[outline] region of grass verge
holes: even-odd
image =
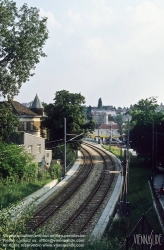
[[[46,184],[52,181],[52,180],[50,177],[49,173],[45,173],[42,177],[34,182],[29,182],[31,181],[26,182],[22,182],[14,183],[10,181],[10,179],[3,181],[1,179],[0,184],[0,202],[1,208],[6,208],[9,204],[13,204],[18,202],[20,201],[27,196],[38,190],[44,186]]]

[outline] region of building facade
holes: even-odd
[[[45,149],[45,141],[47,133],[46,134],[46,129],[42,128],[41,127],[41,121],[46,117],[44,114],[44,110],[42,105],[37,95],[37,93],[30,109],[28,108],[16,101],[10,101],[11,105],[12,105],[13,113],[17,115],[19,118],[20,122],[20,126],[16,129],[18,133],[17,134],[10,137],[10,141],[19,145],[23,145],[28,153],[33,155],[36,162],[41,166],[50,166],[52,158],[52,150],[48,150],[48,153]]]
[[[16,129],[19,131],[23,131],[30,134],[40,137],[41,135],[41,116],[36,113],[35,113],[28,108],[19,103],[20,102],[14,101],[10,101],[12,106],[13,112],[15,114],[19,117],[20,124],[19,128]]]

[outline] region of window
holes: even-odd
[[[27,122],[24,122],[24,130],[27,130]]]
[[[28,153],[32,154],[32,145],[29,145],[28,148]]]
[[[35,123],[31,122],[30,123],[30,130],[33,130],[33,124]]]
[[[41,153],[41,144],[37,144],[37,153]]]

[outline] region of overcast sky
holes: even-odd
[[[86,105],[97,106],[99,97],[102,98],[103,105],[109,105],[127,107],[138,102],[141,99],[153,96],[157,96],[158,103],[164,102],[164,0],[150,0],[148,1],[138,0],[40,0],[15,0],[19,8],[25,2],[31,7],[37,7],[40,11],[41,16],[48,16],[48,23],[49,37],[44,48],[47,57],[41,59],[35,70],[35,75],[29,79],[31,80],[21,86],[20,93],[15,99],[20,102],[28,102],[34,99],[36,92],[42,102],[52,103],[56,92],[64,89],[74,93],[80,93],[86,98]]]

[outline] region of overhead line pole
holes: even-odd
[[[154,181],[154,120],[153,118],[152,127],[152,175],[151,178],[152,176],[152,181]]]
[[[67,141],[71,141],[76,138],[84,134],[82,133],[78,135],[77,135],[71,139]],[[67,133],[67,135],[68,135],[68,134]]]
[[[64,118],[64,163],[63,176],[64,177],[66,173],[66,118]]]
[[[66,118],[64,118],[64,150],[63,155],[64,161],[63,176],[64,178],[66,174],[66,143],[69,142],[73,142],[73,138],[74,139],[82,135],[84,133],[78,134],[80,135],[72,134],[66,134]],[[67,141],[66,140],[66,136],[69,135],[77,135],[71,139]]]

